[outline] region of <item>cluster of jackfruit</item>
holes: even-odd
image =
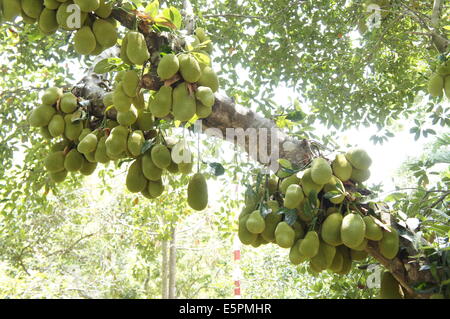
[[[395,257],[399,249],[399,236],[395,229],[385,230],[378,224],[374,216],[364,214],[356,209],[349,209],[347,203],[351,197],[344,184],[352,185],[366,181],[370,177],[369,167],[373,161],[363,149],[353,149],[344,154],[338,154],[330,164],[325,158],[317,158],[313,160],[310,167],[301,172],[289,175],[286,171],[279,171],[278,177],[273,175],[259,190],[246,192],[245,207],[239,217],[238,236],[243,244],[258,247],[263,244],[274,243],[281,247],[290,249],[289,260],[295,265],[305,262],[309,262],[310,269],[316,273],[327,270],[340,274],[349,273],[353,261],[365,260],[368,256],[365,250],[369,241],[375,241],[384,257],[391,259]]]
[[[215,98],[214,93],[218,91],[219,87],[219,83],[218,78],[211,66],[210,59],[207,51],[202,51],[202,54],[207,57],[208,63],[203,62],[206,60],[197,60],[196,55],[191,53],[167,54],[162,57],[158,65],[157,72],[159,78],[163,81],[171,80],[177,75],[183,80],[172,83],[169,81],[157,91],[152,94],[148,102],[148,110],[157,118],[164,118],[170,115],[176,120],[183,122],[190,121],[196,114],[198,118],[207,118],[212,112],[212,107],[215,102]],[[194,37],[195,40],[189,45],[196,45],[210,41],[203,29],[198,28]]]
[[[102,0],[0,0],[4,18],[7,21],[13,21],[20,15],[24,22],[30,24],[37,23],[40,31],[46,35],[50,35],[56,32],[59,28],[66,31],[76,31],[74,38],[74,47],[76,52],[83,55],[98,55],[104,50],[115,45],[117,41],[116,21],[110,16],[112,11],[112,3]],[[80,19],[76,19],[71,5],[77,5],[80,10]]]
[[[449,100],[450,98],[450,62],[447,61],[439,66],[436,71],[436,72],[432,74],[429,80],[428,85],[428,90],[429,94],[433,97],[442,97],[444,93]]]

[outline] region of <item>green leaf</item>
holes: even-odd
[[[207,55],[203,53],[199,52],[191,52],[191,54],[195,57],[198,62],[205,65],[209,65],[211,61],[210,57]]]
[[[220,176],[224,174],[225,172],[225,170],[221,163],[213,162],[215,163],[209,163],[209,165],[214,171],[214,175],[216,176]]]
[[[147,151],[151,149],[151,147],[155,144],[155,140],[153,139],[149,140],[146,140],[143,145],[141,150],[141,154],[143,154],[147,152]]]
[[[159,11],[159,7],[160,5],[158,0],[156,0],[147,5],[145,9],[145,13],[149,14],[152,18],[156,17],[157,16]]]
[[[180,29],[182,24],[182,17],[180,13],[176,8],[171,6],[171,7],[164,9],[162,13],[164,17],[165,17],[175,25],[177,29]]]
[[[113,71],[119,71],[121,70],[120,66],[124,63],[123,62],[120,58],[111,57],[111,58],[104,59],[97,63],[95,67],[94,68],[94,72],[98,74],[101,74]]]

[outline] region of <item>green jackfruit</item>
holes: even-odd
[[[128,34],[126,34],[123,39],[122,42],[122,44],[120,50],[120,57],[123,62],[129,65],[131,65],[133,64],[130,60],[127,55],[128,41]]]
[[[430,78],[428,84],[428,90],[429,94],[433,97],[439,97],[443,95],[444,83],[444,78],[442,75],[434,73]]]
[[[366,225],[366,230],[365,237],[370,240],[377,241],[381,240],[383,237],[383,233],[381,227],[376,224],[373,217],[371,216],[365,216],[363,219]]]
[[[360,251],[364,251],[367,247],[368,242],[367,238],[364,238],[364,239],[361,244],[356,247],[355,247],[351,250]]]
[[[132,97],[132,98],[137,96],[137,91],[139,87],[140,78],[139,77],[138,73],[134,70],[128,70],[123,74],[122,87],[123,90],[127,96]]]
[[[398,233],[394,228],[390,227],[390,232],[384,231],[383,233],[383,237],[379,242],[379,248],[381,253],[385,258],[389,259],[393,259],[397,254],[399,250],[399,237]]]
[[[95,161],[103,164],[107,163],[111,160],[110,159],[107,155],[106,144],[106,140],[107,138],[108,137],[104,136],[100,138],[95,152]]]
[[[300,186],[296,184],[292,184],[287,188],[286,193],[284,200],[284,207],[288,208],[289,209],[293,209],[300,205],[304,199],[304,195],[301,186]]]
[[[43,9],[43,3],[42,1],[30,0],[21,0],[21,6],[24,13],[29,17],[35,19],[39,18],[40,15]]]
[[[160,196],[164,191],[164,186],[161,180],[157,181],[149,181],[148,184],[148,192],[151,198],[156,198]]]
[[[335,159],[332,163],[332,166],[333,174],[343,182],[344,182],[350,179],[352,171],[352,167],[348,160],[346,159],[345,154],[338,154]]]
[[[68,114],[64,116],[65,124],[65,130],[64,134],[66,138],[72,141],[76,141],[79,137],[83,129],[83,123],[80,121],[73,122],[72,119],[73,119],[75,115],[73,114]]]
[[[354,250],[353,249],[350,251],[351,255],[351,259],[354,261],[361,261],[365,260],[368,256],[368,253],[365,251],[364,250],[360,251]]]
[[[191,173],[194,163],[179,163],[178,166],[179,172],[182,174],[186,175]]]
[[[201,75],[202,72],[198,63],[194,56],[190,54],[183,54],[179,56],[179,70],[183,78],[186,82],[194,83],[198,81],[200,79]]]
[[[172,97],[173,91],[172,87],[168,86],[164,86],[155,94],[154,98],[149,99],[149,110],[155,117],[159,118],[163,118],[167,116],[171,112],[172,106]]]
[[[204,105],[199,101],[197,101],[196,106],[196,114],[199,119],[202,119],[207,118],[211,115],[213,110],[212,109],[211,107],[208,107]]]
[[[447,75],[445,79],[444,90],[445,94],[448,99],[450,99],[450,75],[448,77]]]
[[[21,0],[3,0],[3,14],[5,21],[8,21],[13,22],[17,16],[21,15],[21,10],[22,12],[21,5]]]
[[[66,155],[64,163],[64,167],[68,172],[72,172],[79,171],[81,168],[84,160],[83,155],[76,150],[77,149],[73,149]]]
[[[351,179],[356,182],[362,183],[366,181],[370,178],[370,172],[368,169],[364,170],[353,168],[352,171]]]
[[[199,27],[195,29],[195,34],[198,38],[200,42],[201,43],[205,42],[210,39],[209,38],[206,33],[205,29]]]
[[[132,103],[136,108],[136,109],[144,111],[146,109],[146,105],[144,95],[141,89],[138,87],[137,91],[136,96],[132,98]]]
[[[81,132],[78,138],[78,141],[82,141],[85,137],[91,133],[92,133],[92,130],[89,128],[84,128]]]
[[[89,176],[93,174],[95,171],[97,167],[97,163],[93,163],[85,159],[80,169],[80,173],[85,176]]]
[[[125,126],[130,126],[137,122],[138,115],[138,111],[135,107],[134,105],[131,105],[128,111],[124,112],[120,112],[120,110],[117,114],[117,120],[120,125]]]
[[[111,132],[105,142],[107,154],[111,155],[116,157],[127,151],[128,133],[129,133],[127,128],[123,126],[117,126],[111,130]]]
[[[309,259],[314,257],[315,256],[316,256],[319,251],[320,243],[319,238],[317,232],[313,231],[309,231],[306,235],[299,247],[299,250],[302,255]]]
[[[179,71],[179,67],[180,67],[178,58],[175,55],[171,54],[165,54],[161,59],[158,65],[157,69],[157,73],[160,79],[164,81],[165,80],[167,80],[171,78]]]
[[[403,299],[403,296],[400,284],[398,282],[393,276],[390,272],[386,271],[381,275],[380,292],[379,299]]]
[[[331,267],[334,257],[336,253],[336,249],[334,246],[326,244],[325,242],[321,241],[320,240],[319,249],[316,255],[311,259],[311,263],[317,268],[323,270],[327,269],[327,268]]]
[[[304,171],[304,172],[300,183],[305,194],[308,197],[310,193],[314,191],[317,195],[322,189],[323,185],[316,184],[312,179],[311,176],[311,169],[309,168]]]
[[[300,178],[298,178],[296,174],[291,175],[291,176],[284,178],[280,185],[280,190],[282,194],[286,194],[287,190],[290,185],[295,185],[300,183]]]
[[[78,107],[77,102],[77,97],[71,93],[69,92],[67,93],[66,93],[61,97],[60,104],[60,109],[65,113],[73,113],[77,108]]]
[[[89,55],[96,47],[96,39],[94,34],[89,26],[83,26],[76,32],[73,41],[74,39],[74,47],[76,52],[82,55]]]
[[[342,266],[341,270],[335,273],[341,274],[339,275],[344,275],[350,272],[350,271],[352,267],[352,261],[351,256],[350,249],[349,249],[343,245],[336,247],[336,251],[340,253],[343,259]]]
[[[263,232],[265,228],[265,221],[261,214],[259,210],[254,210],[256,211],[252,212],[247,220],[246,226],[248,230],[252,233],[257,234],[259,234]]]
[[[330,179],[332,176],[332,171],[331,167],[325,159],[321,158],[316,158],[312,161],[311,168],[311,178],[314,183],[320,185],[326,184]]]
[[[64,170],[64,167],[65,155],[63,151],[59,151],[57,152],[51,153],[45,158],[44,163],[45,168],[51,173],[53,173],[60,172]]]
[[[114,46],[117,42],[118,37],[116,28],[110,23],[105,20],[101,19],[96,19],[94,23],[93,22],[92,30],[98,43],[105,49]]]
[[[198,85],[203,86],[205,86],[211,88],[214,93],[218,91],[219,87],[219,81],[217,75],[211,67],[206,67],[202,70],[200,79],[198,81]]]
[[[279,222],[281,222],[282,217],[281,215],[276,213],[277,212],[271,212],[266,216],[265,221],[265,227],[261,235],[266,241],[270,242],[274,242],[275,240],[275,231],[277,226]]]
[[[123,89],[123,84],[119,83],[116,87],[113,92],[113,102],[114,106],[118,112],[126,112],[130,110],[132,103],[132,98],[126,95]]]
[[[328,269],[336,273],[341,271],[343,266],[343,261],[344,263],[343,257],[339,249],[336,249],[334,257],[332,262]]]
[[[21,15],[23,22],[27,24],[34,24],[37,20],[38,19],[27,16],[25,12],[22,9]]]
[[[127,35],[127,43],[126,54],[129,60],[134,64],[138,65],[142,65],[151,57],[148,51],[146,42],[143,34],[136,31],[130,31]]]
[[[196,103],[195,98],[189,94],[185,81],[176,87],[173,91],[173,108],[172,112],[175,120],[183,122],[188,121],[195,115],[196,111]]]
[[[41,127],[48,126],[56,111],[52,106],[46,105],[41,105],[32,111],[29,116],[28,121],[31,127]]]
[[[307,258],[300,254],[299,247],[302,241],[302,239],[300,239],[295,242],[295,243],[290,249],[289,255],[289,259],[292,264],[297,265],[307,260]]]
[[[56,18],[58,23],[62,29],[70,31],[78,29],[82,27],[85,22],[87,18],[87,12],[81,12],[81,16],[77,16],[76,11],[68,7],[73,4],[70,0],[61,4],[58,9],[56,14]]]
[[[43,5],[44,3],[45,8],[52,10],[56,10],[60,6],[63,1],[51,0],[44,0]]]
[[[46,89],[41,99],[43,104],[50,105],[54,105],[63,95],[63,91],[59,88],[53,87]]]
[[[41,136],[42,136],[46,139],[53,139],[53,137],[50,133],[48,129],[48,126],[42,126],[44,127],[40,127],[40,132]]]
[[[63,116],[59,114],[55,114],[49,123],[48,127],[49,133],[50,133],[52,137],[56,137],[60,136],[64,134],[65,127],[65,123],[64,118]]]
[[[162,169],[161,169],[155,165],[151,157],[151,156],[150,152],[146,152],[148,153],[145,153],[142,159],[142,165],[143,173],[146,178],[151,181],[157,181],[161,179],[162,171]]]
[[[345,198],[345,194],[341,193],[341,190],[344,190],[344,186],[342,182],[336,177],[332,176],[329,181],[329,182],[324,185],[324,191],[325,193],[332,192],[336,192],[340,193],[335,195],[329,199],[331,203],[335,204],[339,204],[343,202]]]
[[[51,172],[49,175],[52,181],[56,183],[60,183],[64,181],[66,179],[68,172],[65,170],[63,170],[59,172]]]
[[[343,242],[347,247],[352,248],[356,248],[364,241],[366,228],[364,221],[360,215],[355,213],[350,213],[343,218],[341,228],[341,237]]]
[[[94,13],[101,18],[105,19],[109,17],[111,15],[112,11],[112,4],[111,2],[107,2],[104,0],[100,0],[99,6],[95,11]]]
[[[95,152],[96,148],[97,148],[98,140],[97,136],[93,133],[90,133],[87,135],[82,139],[80,137],[80,142],[77,147],[77,150],[81,153],[85,154]]]
[[[39,19],[38,26],[41,31],[46,34],[51,34],[55,32],[58,28],[59,27],[56,19],[56,12],[55,10],[51,10],[47,8],[44,8],[41,13],[39,17]]]
[[[206,180],[203,174],[199,173],[195,173],[192,177],[188,185],[188,203],[191,208],[195,210],[200,211],[206,208],[208,203],[208,192]]]
[[[142,166],[141,159],[139,158],[132,163],[129,168],[128,171],[126,179],[126,185],[128,190],[133,193],[138,193],[142,191],[147,185],[147,181],[145,177],[142,172]]]
[[[137,130],[130,133],[128,139],[128,150],[132,155],[136,157],[141,154],[142,147],[145,141],[144,135],[143,135],[142,131],[138,130]]]
[[[153,127],[154,121],[152,113],[142,110],[138,110],[138,118],[136,124],[137,122],[138,128],[142,131],[148,131]]]
[[[295,232],[293,228],[287,223],[283,221],[283,222],[278,223],[278,224],[275,230],[275,241],[280,247],[285,248],[290,248],[293,246],[295,238]]]
[[[239,219],[238,230],[238,236],[241,242],[245,245],[250,245],[255,242],[258,236],[257,234],[254,234],[248,231],[246,227],[246,223],[249,216],[248,214]]]
[[[211,108],[214,105],[215,101],[215,97],[213,92],[210,87],[201,86],[199,88],[198,86],[196,93],[195,92],[196,99],[200,101],[201,103],[207,107]]]
[[[295,240],[302,238],[304,238],[305,235],[304,230],[304,226],[298,221],[296,221],[292,226],[293,230],[294,228],[295,236]]]
[[[161,144],[158,144],[153,146],[151,150],[151,154],[152,160],[155,165],[161,169],[165,169],[166,168],[170,165],[171,161],[171,155],[169,149],[165,146]]]
[[[99,9],[100,5],[100,1],[98,0],[74,0],[74,3],[79,6],[81,11],[86,12],[90,12]]]
[[[371,166],[372,162],[371,158],[370,157],[365,150],[358,148],[356,148],[348,151],[345,156],[346,158],[354,168],[361,170],[366,170]]]
[[[321,237],[324,242],[330,245],[337,246],[342,245],[341,232],[341,227],[343,219],[342,214],[338,213],[333,213],[326,218],[322,225],[321,232]]]

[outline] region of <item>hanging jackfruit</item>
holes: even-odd
[[[127,35],[127,39],[126,54],[127,58],[134,64],[139,65],[143,65],[150,57],[147,47],[146,41],[143,34],[136,31],[130,31]]]
[[[158,65],[157,69],[157,73],[161,80],[167,80],[171,78],[179,71],[179,67],[180,67],[178,58],[173,54],[165,54],[161,59]]]
[[[155,94],[154,98],[149,100],[149,110],[155,117],[159,118],[163,118],[167,116],[171,112],[172,108],[172,97],[173,91],[172,87],[168,86],[164,86]]]
[[[287,223],[283,221],[283,222],[278,223],[278,224],[275,230],[275,241],[280,247],[285,248],[290,248],[293,246],[295,238],[295,232],[293,228]]]
[[[203,174],[199,173],[195,173],[192,177],[188,185],[188,203],[191,208],[195,210],[200,211],[206,208],[208,203],[208,192],[206,180]]]
[[[105,20],[101,19],[96,19],[92,27],[93,34],[94,34],[97,41],[103,49],[109,48],[115,45],[117,42],[118,37],[116,28],[112,24]]]
[[[82,55],[89,55],[96,47],[96,39],[94,34],[89,26],[83,26],[75,33],[74,40],[74,47],[76,52]]]
[[[200,79],[201,75],[202,72],[198,63],[194,56],[190,54],[182,54],[179,58],[179,69],[181,74],[183,78],[186,82],[194,83],[198,81]]]
[[[185,81],[176,87],[173,91],[173,101],[172,112],[175,120],[183,122],[188,121],[195,115],[196,111],[196,103],[195,98],[189,94]]]
[[[316,158],[312,161],[311,168],[311,178],[314,183],[320,185],[326,184],[330,179],[332,176],[332,171],[331,167],[325,159],[321,158]]]
[[[343,182],[344,182],[350,179],[352,171],[352,167],[350,163],[348,161],[345,156],[345,154],[338,154],[335,159],[332,163],[332,166],[333,174]]]
[[[252,233],[257,234],[259,234],[263,232],[265,228],[265,221],[261,214],[259,210],[254,210],[256,211],[252,212],[247,220],[246,225],[247,229]]]
[[[350,213],[344,217],[342,221],[341,230],[341,237],[343,242],[347,247],[352,248],[358,247],[363,241],[365,237],[366,227],[364,221],[360,215],[355,213]]]

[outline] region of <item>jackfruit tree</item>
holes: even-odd
[[[377,260],[386,270],[381,279],[380,298],[450,298],[450,253],[429,239],[411,240],[416,234],[401,223],[385,204],[373,199],[376,190],[368,189],[365,183],[371,176],[370,147],[344,149],[329,142],[318,143],[313,128],[318,122],[336,130],[371,123],[381,131],[371,139],[377,144],[391,137],[395,120],[426,114],[430,121],[419,120],[411,131],[417,137],[433,133],[430,125],[450,126],[447,100],[450,96],[450,56],[447,24],[449,8],[437,0],[433,5],[420,1],[335,1],[280,1],[263,8],[261,15],[244,14],[250,7],[224,1],[214,7],[206,1],[193,2],[196,11],[188,9],[190,4],[136,1],[40,1],[0,0],[3,21],[2,40],[12,47],[2,59],[4,74],[8,77],[8,60],[25,65],[35,72],[44,67],[41,78],[3,81],[8,90],[1,94],[6,117],[12,112],[19,125],[9,124],[22,134],[22,140],[46,146],[36,157],[45,169],[34,182],[37,189],[55,190],[58,184],[94,174],[99,167],[128,166],[124,182],[128,191],[151,201],[161,200],[173,178],[183,180],[188,207],[200,212],[209,206],[207,167],[223,168],[219,163],[205,163],[199,150],[192,150],[186,141],[169,136],[171,130],[181,127],[189,133],[200,118],[204,132],[212,127],[227,136],[227,129],[278,129],[279,134],[266,145],[271,151],[279,144],[279,168],[270,173],[254,173],[245,193],[244,207],[237,222],[237,233],[242,243],[256,247],[271,243],[289,251],[289,263],[306,264],[314,275],[326,270],[341,275],[348,274],[357,261]],[[273,100],[275,88],[283,82],[301,92],[301,99],[313,105],[310,115],[303,111],[299,99],[292,99],[292,106],[280,106]],[[67,74],[67,65],[81,59],[85,65],[82,79],[76,83],[63,76],[48,81],[51,74]],[[2,174],[11,165],[13,151],[5,134],[0,155],[6,159]],[[28,96],[27,104],[14,113],[7,104],[20,94]],[[251,80],[240,81],[236,67],[247,71]],[[26,85],[35,81],[44,83],[28,95]],[[448,205],[448,188],[434,207]],[[252,142],[244,141],[241,151],[251,153]],[[417,41],[427,49],[416,50]],[[227,23],[241,18],[245,23]],[[448,243],[448,233],[439,239]],[[418,107],[417,99],[428,100]],[[258,157],[259,164],[271,166]],[[370,11],[370,4],[375,4],[377,9]],[[2,123],[2,132],[9,128]]]

